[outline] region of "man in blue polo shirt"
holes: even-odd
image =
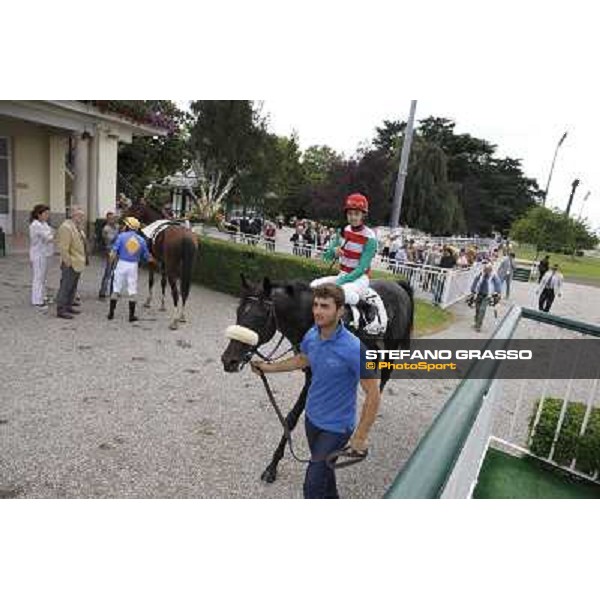
[[[368,435],[377,415],[380,397],[377,379],[362,378],[361,365],[361,344],[358,338],[345,328],[341,321],[344,311],[344,291],[335,284],[327,283],[314,289],[313,314],[315,325],[305,334],[300,347],[300,353],[289,359],[273,363],[258,361],[251,363],[254,371],[261,370],[266,373],[290,371],[311,367],[312,377],[307,399],[305,426],[311,457],[305,476],[304,498],[339,498],[336,482],[335,471],[328,466],[325,459],[330,454],[345,447],[349,441],[351,449],[360,453],[366,452],[368,445]],[[358,426],[356,426],[357,390],[359,382],[366,396]]]

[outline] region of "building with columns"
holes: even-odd
[[[8,234],[19,234],[27,231],[29,214],[35,204],[42,203],[50,206],[52,223],[59,224],[65,217],[71,204],[83,205],[90,225],[109,210],[114,210],[117,196],[117,155],[119,142],[131,143],[133,136],[151,136],[166,135],[167,129],[139,123],[113,112],[103,112],[93,105],[78,101],[0,101],[0,226]]]

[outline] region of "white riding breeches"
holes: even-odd
[[[359,300],[364,299],[369,289],[370,279],[365,275],[363,275],[351,283],[346,283],[341,286],[344,291],[345,301],[347,304],[354,305],[358,304]],[[314,288],[327,283],[336,283],[338,276],[334,275],[320,278],[311,282],[310,287]]]
[[[31,259],[33,273],[31,301],[33,305],[43,305],[45,301],[46,283],[48,267],[48,258],[45,256],[33,256]]]
[[[113,298],[123,294],[124,287],[125,288],[129,297],[134,297],[137,293],[138,269],[138,263],[119,260],[114,271],[113,288]]]

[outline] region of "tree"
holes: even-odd
[[[301,203],[307,183],[307,179],[304,167],[301,161],[302,154],[299,145],[297,135],[293,133],[292,137],[276,136],[271,136],[272,148],[267,171],[269,172],[268,185],[268,201],[265,207],[265,212],[273,215],[280,212],[290,215],[296,206]]]
[[[200,202],[218,205],[231,193],[242,203],[264,191],[264,185],[256,185],[262,180],[255,175],[264,166],[269,140],[265,121],[261,115],[261,107],[249,100],[239,101],[201,101],[192,102],[191,107],[194,121],[191,127],[190,144],[193,168],[199,183]]]
[[[401,221],[409,223],[411,226],[437,235],[462,232],[465,226],[463,212],[452,186],[448,180],[447,158],[440,146],[417,138],[413,145],[408,171]]]
[[[513,224],[511,230],[511,237],[519,242],[534,244],[539,251],[558,252],[573,252],[577,249],[591,249],[598,243],[598,238],[590,229],[588,225],[584,222],[573,219],[557,209],[551,209],[541,206],[535,206]]]
[[[105,108],[112,111],[127,110],[126,116],[139,115],[140,120],[145,112],[159,125],[169,127],[167,136],[145,137],[134,137],[131,144],[121,144],[118,153],[118,192],[134,198],[141,196],[148,185],[178,171],[185,170],[190,160],[187,144],[187,129],[189,116],[172,102],[167,100],[151,100],[147,101],[113,101]]]
[[[310,184],[318,184],[323,182],[328,176],[332,168],[343,161],[343,157],[327,145],[313,145],[306,149],[302,156],[302,164],[307,182]]]
[[[520,159],[495,158],[496,146],[488,141],[474,137],[468,134],[456,134],[454,121],[436,117],[429,117],[419,122],[418,135],[427,141],[439,146],[447,157],[447,177],[454,189],[463,212],[467,230],[472,233],[488,234],[493,230],[508,231],[512,222],[540,200],[542,194],[536,181],[525,177],[522,171]]]

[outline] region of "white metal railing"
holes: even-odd
[[[472,281],[482,267],[477,263],[467,268],[455,268],[451,269],[418,263],[394,261],[389,262],[378,257],[375,264],[389,268],[393,273],[407,280],[411,285],[416,295],[444,308],[448,307],[464,298],[469,294]]]
[[[416,297],[427,300],[441,307],[446,308],[465,298],[469,294],[472,281],[481,268],[481,263],[476,263],[469,267],[448,269],[421,263],[393,261],[378,254],[373,261],[373,269],[389,270],[398,276],[407,280],[413,288]],[[220,231],[217,236],[239,244],[262,247],[271,251],[282,250],[282,245],[276,243],[274,239],[265,238],[262,234],[253,235],[242,233],[238,231],[228,232]],[[284,250],[298,256],[309,258],[321,258],[328,245],[319,246],[315,243],[305,243],[295,244],[291,243],[283,246]],[[215,236],[215,232],[207,230],[206,234]]]
[[[494,412],[500,393],[502,380],[495,379],[484,396],[481,408],[449,478],[444,487],[440,497],[450,499],[472,498],[473,492],[476,486],[481,468],[489,447],[492,433]]]
[[[594,379],[584,380],[571,378],[564,380],[557,380],[552,377],[556,363],[556,351],[559,345],[555,343],[553,352],[548,363],[548,373],[546,378],[535,382],[523,380],[517,389],[511,390],[510,396],[512,407],[505,410],[510,416],[508,431],[504,431],[494,439],[494,445],[502,450],[518,456],[529,455],[534,451],[537,459],[586,479],[596,481],[600,475],[597,468],[594,472],[584,472],[578,467],[576,455],[566,464],[563,457],[557,461],[557,449],[563,435],[573,436],[578,440],[584,439],[593,410],[600,410],[600,395],[599,391],[600,365]],[[559,414],[551,435],[545,430],[545,441],[534,444],[543,412],[547,409],[549,402],[561,402]],[[551,315],[547,315],[548,325],[539,324],[536,337],[547,337],[549,332],[543,332],[548,326],[568,329],[572,328],[567,320]],[[585,406],[583,417],[575,435],[571,423],[565,434],[564,430],[570,408]],[[600,331],[597,327],[595,331],[580,331],[569,336],[572,338],[600,337]],[[574,373],[584,347],[581,343],[574,357],[573,368]],[[566,334],[560,332],[555,339],[565,339]],[[542,454],[539,449],[545,446],[546,450]],[[525,313],[537,312],[524,309]],[[573,444],[575,449],[579,441]]]

